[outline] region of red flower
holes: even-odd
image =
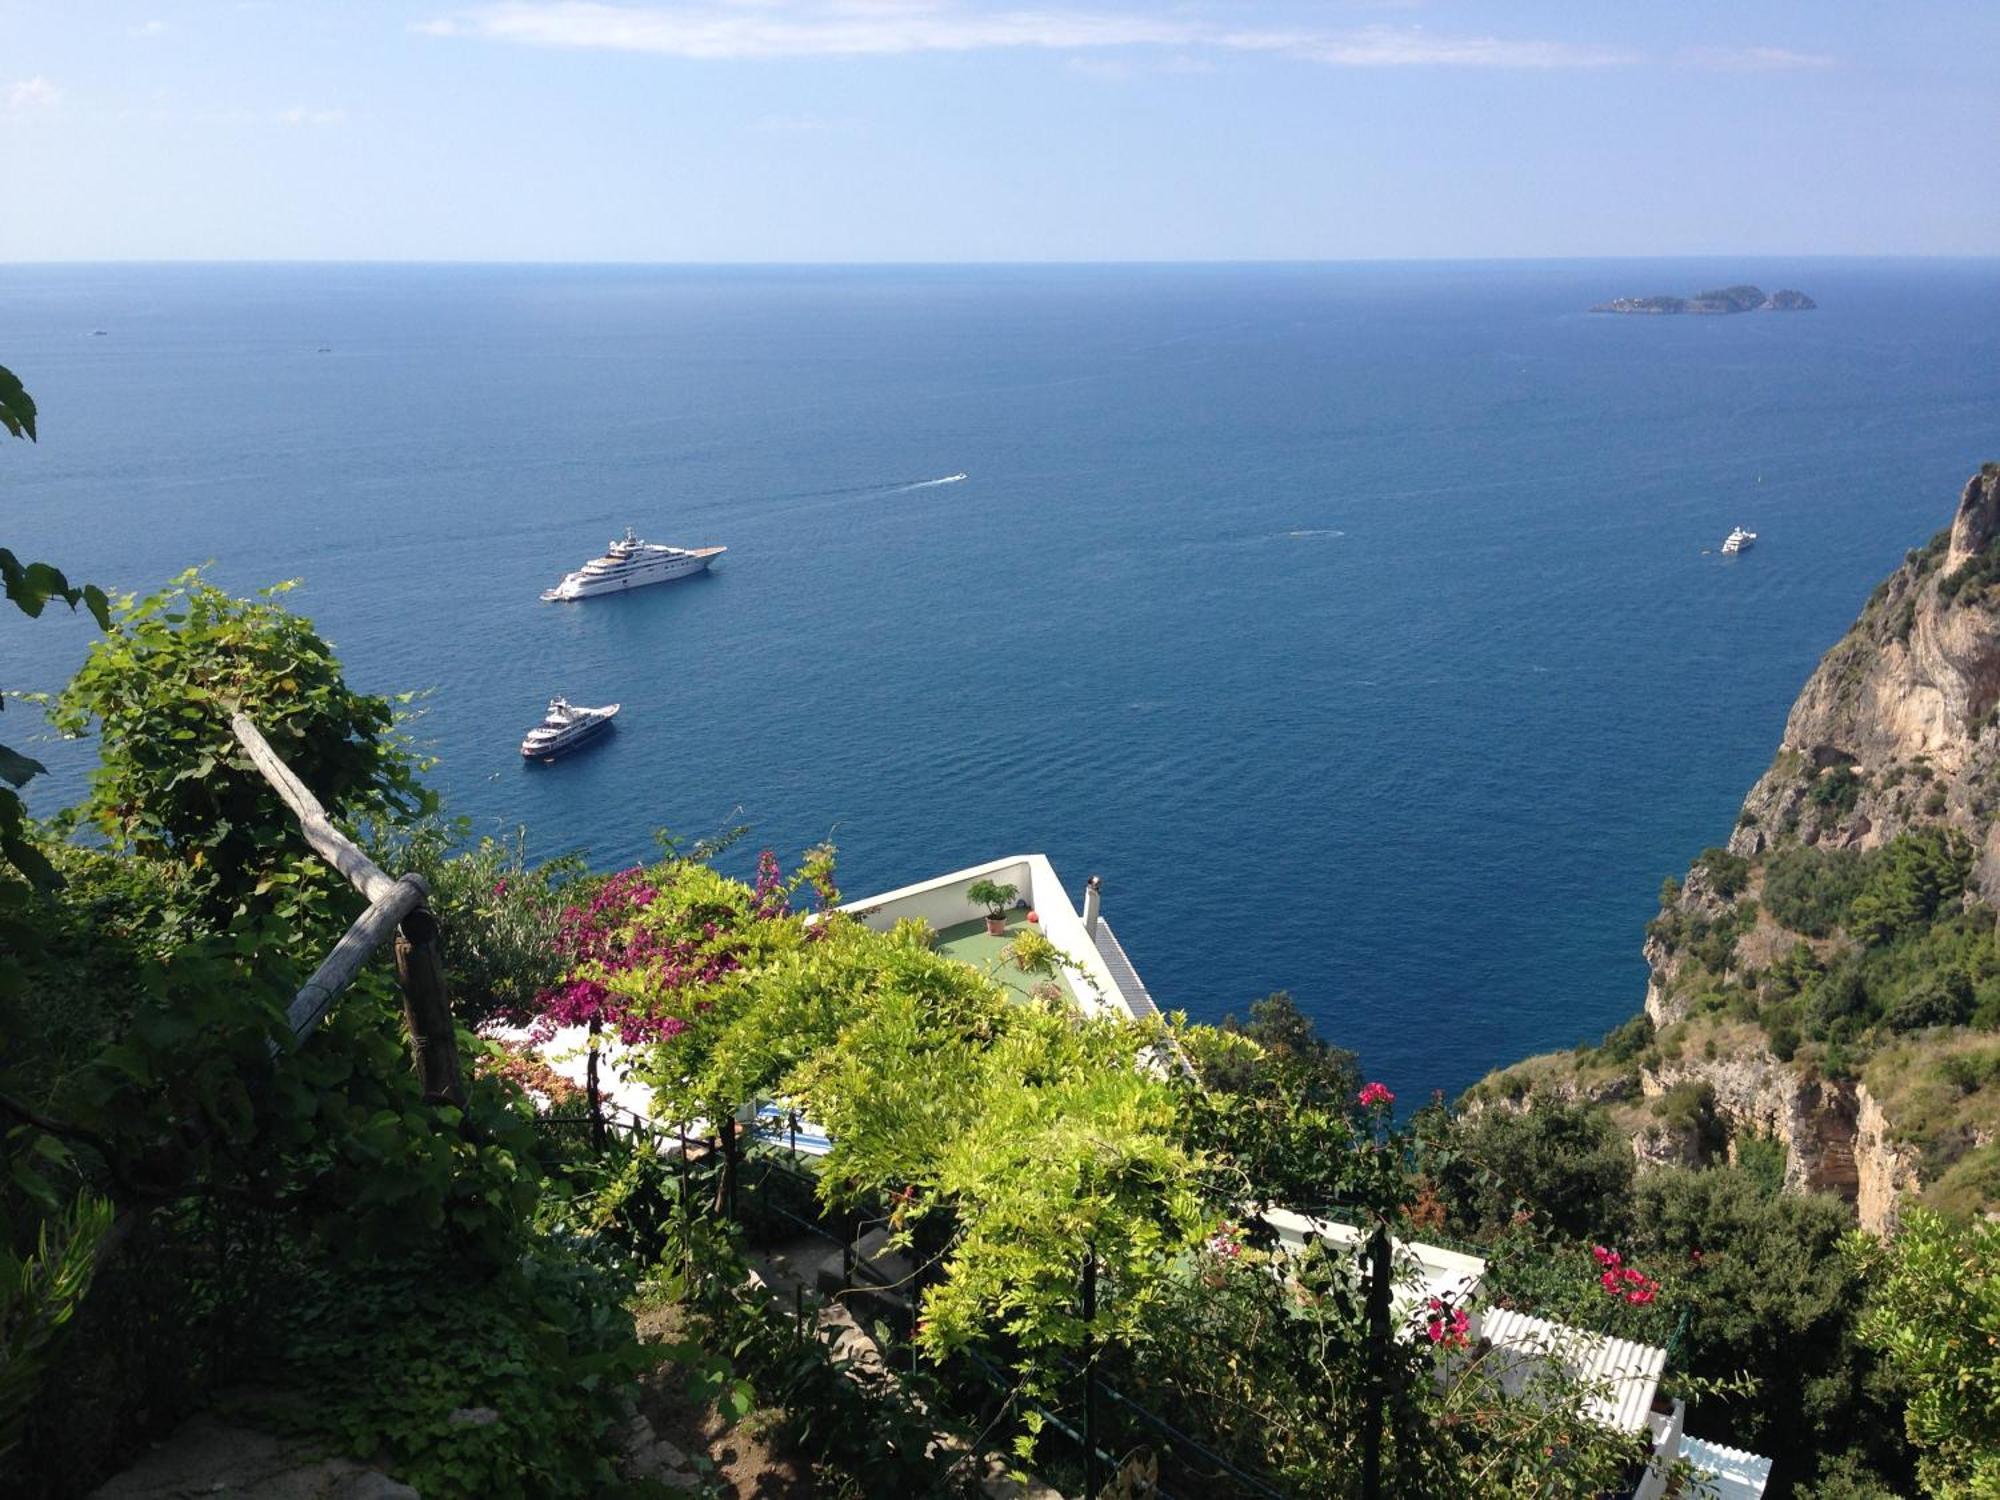
[[[1469,1316],[1463,1309],[1450,1309],[1441,1299],[1433,1297],[1428,1300],[1429,1315],[1426,1324],[1426,1336],[1431,1343],[1450,1348],[1462,1347],[1469,1339]]]
[[[1632,1305],[1644,1305],[1654,1301],[1658,1291],[1658,1283],[1635,1268],[1622,1266],[1618,1253],[1601,1246],[1593,1247],[1593,1253],[1599,1264],[1605,1268],[1599,1278],[1600,1285],[1607,1294],[1621,1298]]]
[[[1393,1104],[1395,1096],[1386,1086],[1379,1082],[1370,1082],[1361,1089],[1358,1096],[1358,1103],[1364,1107]]]

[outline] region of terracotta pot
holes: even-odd
[[[986,922],[988,934],[994,936],[1004,936],[1006,929],[1005,918],[995,918],[988,915]]]

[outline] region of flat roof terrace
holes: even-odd
[[[841,908],[872,928],[886,931],[901,919],[923,919],[937,933],[939,950],[986,973],[1026,997],[1040,980],[1000,960],[1001,951],[1029,926],[1024,919],[1030,909],[1037,915],[1040,931],[1068,961],[1057,976],[1062,987],[1084,1014],[1142,1018],[1156,1013],[1120,948],[1118,965],[1137,994],[1129,993],[1069,898],[1045,855],[1031,854],[1000,859],[846,904]],[[1026,905],[1008,911],[1006,936],[988,936],[978,905],[968,900],[967,892],[974,883],[987,879],[1016,887],[1018,900]]]
[[[982,971],[1010,992],[1008,999],[1023,1001],[1033,998],[1037,988],[1053,982],[1061,990],[1061,997],[1074,1004],[1078,999],[1066,973],[1060,970],[1054,977],[1028,973],[1014,964],[1009,957],[1011,947],[1022,934],[1041,931],[1041,924],[1028,922],[1026,911],[1009,911],[1003,935],[991,935],[983,918],[977,918],[937,931],[934,947],[939,953]]]

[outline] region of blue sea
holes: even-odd
[[[242,592],[285,578],[366,690],[424,692],[417,725],[450,808],[545,853],[580,847],[605,868],[648,856],[659,827],[690,837],[749,822],[731,868],[832,837],[853,895],[1005,854],[1045,850],[1074,892],[1101,873],[1107,913],[1160,1003],[1211,1020],[1281,987],[1407,1101],[1530,1053],[1597,1037],[1641,1004],[1640,940],[1662,878],[1726,835],[1803,679],[1901,554],[1947,523],[1965,476],[2000,451],[2000,262],[1721,262],[1010,268],[764,268],[277,266],[0,267],[0,355],[42,404],[42,441],[0,452],[8,546],[108,586],[147,591],[193,563]],[[711,577],[577,606],[536,596],[628,524],[654,540],[729,547]],[[1808,290],[1820,312],[1719,319],[1590,317],[1594,301],[1743,280]],[[515,746],[553,692],[625,706],[610,740],[557,767],[524,766]],[[54,688],[88,646],[87,621],[7,625],[7,687]],[[44,741],[40,810],[77,794],[88,752]],[[1740,559],[1714,553],[1739,522],[1763,538]],[[33,722],[17,704],[4,715],[11,743]]]

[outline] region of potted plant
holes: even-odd
[[[1014,884],[998,883],[990,879],[982,879],[973,883],[967,888],[966,897],[970,903],[984,908],[988,933],[994,936],[1004,936],[1006,913],[1018,894],[1018,889]]]

